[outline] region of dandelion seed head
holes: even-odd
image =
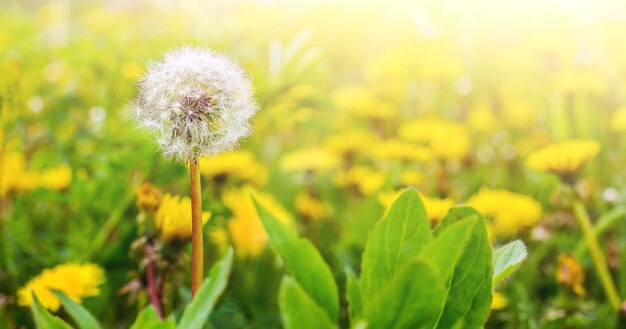
[[[162,60],[151,63],[145,76],[140,79],[138,94],[133,104],[135,111],[134,119],[138,126],[149,131],[153,136],[159,148],[167,158],[185,161],[222,152],[233,149],[241,138],[250,133],[250,120],[258,108],[253,99],[253,90],[250,81],[239,66],[225,55],[207,49],[186,46],[168,51]]]

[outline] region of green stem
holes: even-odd
[[[573,207],[574,214],[580,225],[585,239],[587,243],[593,262],[603,287],[612,307],[615,311],[619,311],[621,307],[621,299],[612,278],[603,253],[600,246],[593,229],[590,219],[584,206],[580,201],[575,201]]]
[[[204,261],[203,244],[202,217],[201,188],[198,159],[190,160],[190,177],[191,193],[192,215],[191,221],[192,223],[192,297],[193,297],[202,284],[203,278],[203,259]]]

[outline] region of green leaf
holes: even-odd
[[[347,300],[349,304],[349,311],[351,323],[354,327],[357,321],[361,316],[363,305],[362,297],[358,279],[355,274],[351,268],[346,268],[347,285],[346,286],[346,294]]]
[[[253,197],[258,212],[265,227],[274,248],[283,261],[287,270],[292,277],[317,304],[320,307],[325,310],[329,318],[334,322],[338,320],[339,302],[338,290],[332,272],[319,253],[310,241],[298,237],[296,233],[281,223],[270,213]]]
[[[442,281],[448,283],[450,277],[457,265],[465,249],[470,237],[472,231],[474,227],[478,223],[478,219],[473,219],[465,220],[452,223],[440,232],[441,233],[428,242],[420,252],[420,258],[426,260],[433,265]]]
[[[200,288],[197,292],[189,305],[185,309],[179,323],[179,328],[201,328],[208,318],[218,298],[226,288],[233,260],[233,251],[231,247],[224,258],[216,263],[211,269],[209,275],[205,280]]]
[[[481,215],[472,208],[458,209],[457,214],[464,213],[464,217],[456,218],[462,221],[480,218],[476,224],[471,229],[470,237],[454,270],[448,291],[445,305],[435,328],[453,328],[457,326],[470,329],[481,328],[486,320],[491,305],[493,264],[492,263],[492,250],[487,238],[486,224]]]
[[[418,255],[421,248],[431,239],[430,224],[423,205],[415,189],[406,189],[392,205],[385,217],[379,221],[369,235],[363,256],[361,281],[361,291],[363,295],[363,300],[368,301],[372,300],[378,293],[391,279],[399,268],[408,261]]]
[[[396,274],[379,294],[366,305],[364,311],[364,317],[367,323],[367,328],[383,328],[387,329],[414,328],[423,328],[427,324],[435,321],[443,305],[445,298],[445,289],[443,284],[436,275],[432,266],[421,260],[417,259],[409,262],[399,269]]]
[[[521,265],[528,255],[525,244],[520,240],[515,240],[493,252],[493,263],[494,269],[493,282],[493,286],[496,287],[505,279],[514,273]]]
[[[280,286],[279,299],[280,308],[285,328],[290,329],[333,329],[337,327],[328,316],[327,311],[320,307],[294,279],[286,275],[283,279]]]
[[[68,314],[72,317],[80,329],[99,329],[100,325],[90,312],[82,306],[71,299],[62,292],[58,290],[51,290],[60,300]]]
[[[436,236],[440,234],[445,228],[451,224],[459,221],[465,219],[479,219],[483,217],[471,207],[463,206],[455,206],[449,210],[447,214],[441,219],[433,230],[433,234]]]
[[[151,326],[156,322],[161,322],[155,309],[153,305],[150,304],[144,308],[139,314],[130,329],[140,329],[147,328]]]
[[[31,289],[31,297],[33,302],[31,309],[35,323],[38,329],[70,329],[72,327],[59,318],[49,313],[40,303],[35,293]]]

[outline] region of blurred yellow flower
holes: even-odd
[[[403,123],[400,127],[400,136],[405,139],[411,141],[419,142],[430,148],[434,155],[438,158],[444,160],[460,160],[469,152],[470,144],[469,131],[462,125],[454,122],[442,120],[437,118],[423,118]]]
[[[498,292],[494,292],[493,295],[491,309],[494,310],[500,310],[504,308],[508,305],[508,301],[507,299],[502,293]]]
[[[337,107],[341,110],[347,110],[360,117],[371,120],[386,120],[394,118],[396,115],[396,109],[393,103],[375,96],[372,90],[359,86],[345,86],[336,90],[332,95],[332,97]]]
[[[71,168],[66,165],[62,165],[54,168],[44,170],[40,173],[39,178],[40,186],[55,190],[60,190],[66,188],[70,185],[72,179],[72,175]]]
[[[572,255],[560,254],[558,260],[559,264],[556,273],[557,282],[571,289],[576,294],[580,296],[585,296],[586,292],[583,286],[585,275],[584,270],[579,262]]]
[[[225,192],[222,200],[227,207],[231,210],[233,214],[227,225],[237,256],[243,258],[256,257],[262,252],[268,241],[268,236],[254,204],[250,194],[253,192],[256,199],[261,205],[281,222],[289,226],[293,225],[293,221],[291,216],[279,203],[275,198],[268,194],[260,192],[254,192],[254,189],[245,186],[244,188],[232,189]]]
[[[424,206],[428,218],[431,223],[437,222],[446,215],[450,208],[454,207],[455,201],[450,198],[442,198],[432,197],[419,193],[420,198]],[[378,198],[379,203],[388,209],[402,192],[402,190],[395,191],[391,191],[379,193]]]
[[[370,146],[374,157],[379,160],[399,161],[409,163],[426,162],[432,159],[432,153],[428,148],[400,140],[396,139],[389,139]]]
[[[445,198],[431,197],[423,194],[419,194],[425,207],[428,217],[431,222],[437,222],[446,215],[449,210],[453,207],[455,203],[454,199],[450,198]]]
[[[16,188],[18,185],[19,179],[25,170],[25,160],[23,154],[16,152],[0,152],[0,197],[5,195]]]
[[[415,170],[406,169],[402,171],[400,179],[401,183],[406,186],[415,186],[419,185],[424,181],[424,177],[422,173]]]
[[[364,153],[371,148],[372,143],[374,143],[378,138],[372,133],[359,130],[353,130],[345,132],[339,133],[330,136],[326,139],[325,144],[326,148],[339,155],[344,157],[348,157]]]
[[[580,171],[584,165],[596,156],[600,149],[600,143],[592,140],[575,139],[548,145],[531,153],[528,157],[526,163],[527,167],[535,171],[555,173],[568,182],[574,175]]]
[[[200,173],[205,177],[219,182],[225,180],[232,180],[252,184],[256,186],[260,186],[264,185],[267,179],[267,171],[265,167],[255,159],[254,155],[250,151],[235,151],[220,153],[210,157],[205,157],[200,160]]]
[[[351,188],[366,196],[370,196],[378,192],[385,182],[387,178],[387,172],[375,169],[365,166],[355,166],[336,174],[334,181],[337,186],[345,188]]]
[[[60,190],[69,186],[72,176],[70,167],[66,165],[51,168],[40,171],[26,169],[26,161],[23,153],[17,152],[0,152],[0,196],[3,196],[12,191],[29,191],[34,189],[40,187],[56,190]]]
[[[505,190],[495,190],[487,188],[481,188],[479,192],[470,198],[467,202],[468,205],[476,209],[487,218],[492,220],[493,233],[497,236],[505,238],[515,237],[524,230],[533,226],[539,221],[542,215],[542,208],[541,204],[529,196],[512,192]]]
[[[126,61],[122,66],[122,75],[127,79],[132,80],[136,79],[140,76],[142,75],[143,71],[141,67],[137,62],[131,61]]]
[[[471,109],[468,114],[468,122],[471,127],[475,130],[481,132],[489,132],[495,130],[498,126],[498,121],[492,109],[486,104],[480,103]]]
[[[103,269],[94,264],[87,263],[83,264],[75,263],[67,263],[48,269],[43,270],[39,275],[33,278],[23,287],[17,292],[19,305],[28,306],[32,306],[31,289],[44,307],[52,311],[58,310],[61,305],[59,299],[49,289],[55,289],[61,291],[73,300],[79,303],[86,297],[96,296],[100,294],[99,286],[105,281],[105,274]]]
[[[190,198],[177,196],[168,193],[163,196],[159,207],[155,215],[155,223],[158,230],[160,231],[162,239],[169,241],[175,240],[186,241],[190,239],[192,235],[191,214],[191,202]],[[210,219],[210,212],[203,212],[202,217],[202,223],[204,224]]]
[[[611,117],[610,124],[611,130],[616,133],[621,133],[626,132],[626,107],[623,107],[614,112]]]
[[[337,169],[341,164],[340,158],[335,154],[323,148],[311,148],[309,149],[296,150],[284,156],[281,161],[281,166],[284,171],[291,172],[307,172],[311,171],[314,172]]]
[[[327,204],[317,198],[306,192],[302,192],[296,196],[295,205],[297,211],[299,215],[307,219],[312,220],[319,220],[324,218],[328,216],[330,212]]]
[[[138,187],[136,192],[137,196],[137,207],[145,211],[154,211],[158,209],[162,199],[163,199],[163,195],[159,189],[155,186],[146,182],[144,182]]]

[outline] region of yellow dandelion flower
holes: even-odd
[[[122,73],[125,78],[130,80],[135,79],[142,75],[143,71],[141,67],[137,62],[131,61],[127,61],[123,63],[122,68]]]
[[[266,231],[259,216],[250,194],[254,190],[248,187],[229,190],[224,193],[222,201],[232,211],[233,215],[228,222],[227,227],[237,255],[242,258],[250,258],[258,256],[263,250],[267,244],[268,238]],[[293,222],[290,214],[271,195],[260,192],[255,192],[254,195],[257,201],[280,221],[284,224],[291,226]]]
[[[168,193],[163,196],[159,207],[155,215],[155,223],[157,228],[160,232],[162,238],[166,241],[178,240],[183,241],[188,241],[192,236],[191,213],[191,202],[190,198],[177,196]],[[210,219],[210,212],[203,212],[202,219],[202,223],[204,224]]]
[[[427,214],[429,221],[432,223],[438,222],[441,218],[447,214],[448,210],[454,206],[455,202],[452,198],[442,198],[432,197],[419,193],[420,199],[421,199]],[[397,191],[391,191],[378,194],[378,200],[381,205],[388,209],[402,192],[402,189]]]
[[[281,166],[284,171],[291,172],[306,172],[311,171],[316,172],[336,169],[340,167],[341,163],[340,158],[335,154],[323,148],[312,148],[308,149],[298,150],[284,156],[281,162]]]
[[[494,292],[493,295],[491,307],[492,310],[500,310],[504,308],[508,305],[508,301],[506,297],[501,293],[497,292]]]
[[[468,115],[468,122],[471,127],[477,131],[484,132],[490,132],[494,130],[498,127],[498,120],[492,110],[488,105],[483,103],[479,103],[479,104],[472,108]]]
[[[557,174],[565,180],[570,181],[576,173],[578,173],[587,162],[594,158],[599,151],[601,146],[597,141],[589,140],[577,139],[551,144],[546,146],[531,153],[528,157],[526,163],[527,167],[533,170],[541,172],[549,172]]]
[[[505,190],[494,190],[487,188],[481,188],[481,190],[467,201],[467,204],[477,210],[486,217],[492,220],[493,233],[497,236],[508,238],[514,237],[526,229],[535,225],[541,217],[542,213],[542,208],[541,204],[529,196],[515,193]]]
[[[378,143],[373,146],[372,152],[375,158],[380,160],[399,161],[408,163],[421,162],[426,162],[432,159],[432,153],[428,148],[396,139],[389,139]]]
[[[230,152],[220,153],[210,157],[203,158],[200,162],[200,172],[204,177],[218,181],[228,179],[252,184],[256,186],[263,186],[267,180],[267,170],[262,164],[258,162],[252,153],[248,151],[232,151]]]
[[[377,139],[375,135],[371,133],[358,130],[350,131],[329,136],[326,140],[325,144],[327,148],[333,152],[345,157],[354,156],[352,155],[362,154],[369,150],[371,146]]]
[[[0,197],[5,195],[15,188],[18,184],[20,177],[25,172],[25,160],[22,153],[14,152],[0,152]]]
[[[360,193],[366,196],[374,195],[384,184],[387,179],[387,172],[375,169],[365,166],[354,166],[349,169],[339,172],[335,177],[334,181],[336,185],[340,187],[356,189]]]
[[[400,180],[403,185],[408,186],[416,186],[421,184],[424,180],[424,176],[422,173],[415,170],[402,170]]]
[[[72,176],[71,167],[64,165],[40,171],[30,170],[26,170],[26,160],[22,152],[0,152],[0,196],[4,196],[11,191],[29,191],[41,187],[56,190],[60,190],[68,187],[71,182]]]
[[[163,197],[163,195],[159,189],[155,186],[151,184],[144,182],[138,187],[136,192],[137,196],[137,204],[138,208],[148,211],[155,211],[159,206]]]
[[[469,152],[470,146],[470,142],[469,133],[465,127],[458,123],[443,120],[435,118],[421,118],[401,124],[399,136],[409,141],[419,142],[430,148],[435,157],[444,160],[460,160]]]
[[[103,269],[94,264],[87,263],[83,264],[73,263],[67,263],[49,269],[45,269],[42,273],[32,279],[23,287],[18,292],[18,304],[24,306],[32,306],[31,290],[33,291],[43,306],[52,311],[58,310],[61,305],[59,299],[49,289],[55,289],[61,291],[73,300],[79,303],[86,297],[96,296],[100,294],[99,286],[105,281],[105,274]]]
[[[319,220],[327,217],[330,212],[328,205],[317,198],[313,196],[309,193],[303,192],[305,193],[300,193],[296,196],[295,205],[296,209],[301,216],[307,219],[314,220]]]
[[[49,169],[43,170],[39,176],[40,186],[54,190],[59,190],[67,188],[70,184],[72,179],[72,172],[70,167],[66,165],[63,165]]]
[[[336,105],[339,109],[346,110],[360,117],[371,120],[386,120],[394,118],[397,112],[393,103],[380,98],[373,95],[372,91],[366,88],[357,86],[346,86],[338,89],[331,95]]]
[[[584,270],[579,262],[572,255],[560,254],[558,259],[559,263],[556,272],[556,278],[558,283],[563,285],[569,288],[576,294],[580,296],[585,296],[586,292],[583,286],[585,275]]]
[[[616,133],[622,133],[626,132],[626,107],[623,107],[613,113],[611,117],[611,121],[610,126],[612,131]]]

